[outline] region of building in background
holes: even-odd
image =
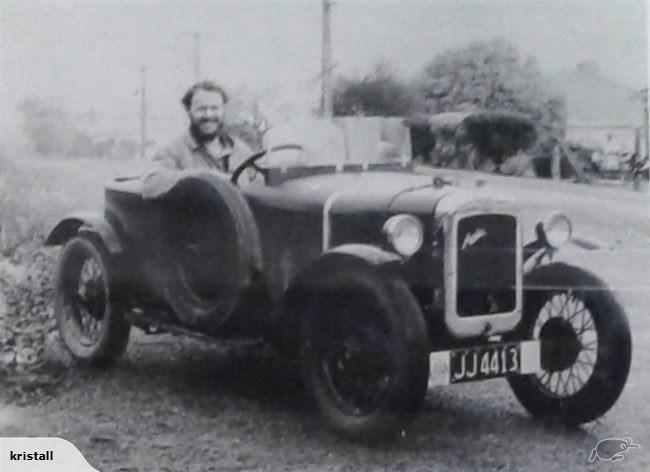
[[[639,156],[647,155],[644,125],[644,108],[635,90],[608,79],[606,71],[601,71],[595,62],[582,62],[574,69],[556,74],[550,77],[551,85],[566,97],[567,111],[566,141],[573,147],[590,151],[593,164],[599,169],[605,172],[620,174],[634,155]]]

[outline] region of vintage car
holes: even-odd
[[[524,242],[520,210],[492,185],[465,173],[464,180],[414,173],[405,143],[376,143],[379,154],[356,158],[345,150],[373,148],[352,143],[355,137],[344,133],[358,125],[343,122],[340,129],[344,137],[342,148],[319,149],[305,142],[270,147],[249,157],[229,175],[203,170],[171,173],[152,189],[147,179],[120,178],[106,186],[104,212],[74,214],[58,223],[47,239],[47,245],[62,245],[58,270],[56,317],[63,342],[75,358],[86,364],[110,366],[125,350],[133,324],[147,331],[199,333],[215,340],[263,338],[300,362],[304,385],[332,429],[353,440],[376,441],[402,431],[431,387],[505,376],[518,399],[532,415],[552,415],[570,424],[591,422],[609,410],[620,395],[627,378],[631,357],[631,337],[624,309],[600,279],[587,271],[550,259],[572,240],[570,220],[556,212],[536,225],[536,239]],[[303,158],[315,150],[322,157],[332,153],[331,163]]]

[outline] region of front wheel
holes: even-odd
[[[579,424],[591,421],[606,413],[615,403],[622,391],[627,379],[631,361],[631,336],[627,318],[621,305],[600,279],[580,269],[560,263],[556,263],[536,269],[527,277],[523,318],[518,338],[539,340],[541,348],[540,357],[541,369],[534,374],[509,378],[509,382],[518,400],[533,416],[554,416],[569,424]]]
[[[421,404],[426,393],[428,376],[428,341],[424,318],[417,303],[404,282],[395,278],[378,276],[370,271],[359,270],[336,274],[333,283],[326,282],[317,297],[317,303],[303,319],[301,349],[301,359],[305,385],[331,428],[349,439],[373,442],[389,437],[402,430]]]
[[[75,359],[82,363],[98,366],[109,366],[126,350],[131,326],[125,319],[117,299],[116,286],[112,276],[108,253],[102,244],[94,239],[83,236],[78,236],[69,240],[63,247],[59,261],[56,294],[56,321],[63,343]]]

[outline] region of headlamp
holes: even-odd
[[[571,239],[572,231],[572,226],[570,221],[564,214],[558,213],[553,213],[537,224],[537,232],[539,237],[549,246],[555,249],[557,249],[563,245]]]
[[[423,226],[419,219],[411,215],[404,214],[400,214],[391,217],[384,223],[383,230],[389,243],[393,247],[396,252],[405,257],[409,257],[416,253],[421,248],[423,241]]]

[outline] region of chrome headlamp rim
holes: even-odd
[[[571,240],[572,232],[572,225],[570,219],[562,213],[558,212],[554,212],[549,214],[537,224],[537,233],[539,238],[548,246],[554,249],[558,249]]]
[[[397,214],[387,219],[383,226],[382,230],[385,235],[390,246],[399,254],[404,257],[411,257],[421,249],[424,241],[424,228],[420,219],[415,216],[408,214]],[[405,247],[403,243],[398,240],[400,236],[399,229],[406,225],[411,225],[411,228],[415,228],[417,237],[415,244]]]

